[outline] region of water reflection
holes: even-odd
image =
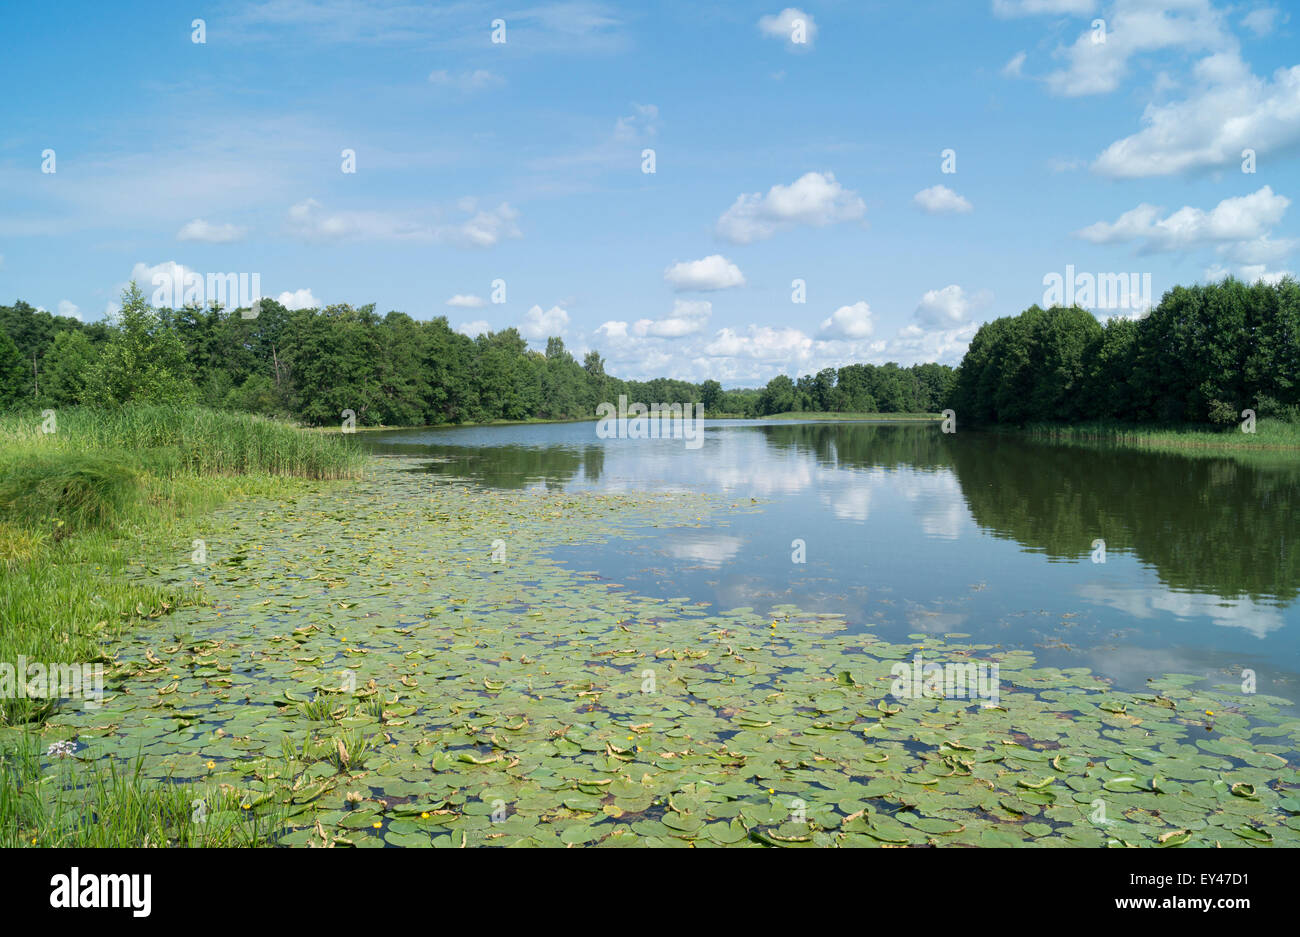
[[[696,487],[766,499],[810,493],[837,520],[867,525],[882,503],[908,503],[918,531],[929,539],[954,540],[975,529],[1058,563],[1088,560],[1095,539],[1104,539],[1108,557],[1129,554],[1156,571],[1160,582],[1176,591],[1224,598],[1228,603],[1144,598],[1110,591],[1104,601],[1140,618],[1142,608],[1208,616],[1257,632],[1280,628],[1280,618],[1257,603],[1291,604],[1300,588],[1300,552],[1294,548],[1300,464],[1257,464],[1237,459],[1044,444],[1013,437],[973,433],[943,434],[932,424],[790,423],[710,422],[704,448],[693,452],[672,440],[595,440],[592,424],[486,428],[438,433],[384,434],[367,441],[379,451],[428,454],[430,473],[474,479],[495,487],[599,488],[611,490]],[[695,546],[721,562],[741,551],[734,543],[725,548]]]

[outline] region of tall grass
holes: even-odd
[[[0,661],[15,665],[19,656],[45,663],[81,663],[99,656],[110,639],[135,623],[202,600],[193,588],[152,586],[130,575],[149,550],[187,559],[203,515],[227,499],[275,494],[296,479],[334,479],[358,475],[363,457],[351,439],[324,436],[266,418],[192,408],[149,406],[113,410],[71,409],[58,411],[56,431],[45,434],[39,413],[0,415]],[[57,704],[52,700],[0,699],[0,726],[44,720]]]
[[[1222,428],[1199,425],[1150,425],[1109,422],[1094,422],[1071,424],[1028,424],[1023,431],[1030,436],[1058,441],[1107,443],[1140,448],[1159,449],[1239,451],[1300,450],[1300,424],[1269,418],[1257,420],[1254,433],[1246,433],[1235,423]]]
[[[70,408],[56,412],[56,431],[44,433],[42,416],[34,412],[0,415],[0,448],[25,448],[41,452],[92,452],[132,456],[141,467],[162,476],[186,473],[205,475],[239,475],[262,474],[319,479],[354,477],[364,460],[354,441],[343,436],[307,432],[289,423],[258,416],[182,406],[136,405],[116,409]]]
[[[95,848],[140,847],[230,847],[271,845],[285,826],[285,812],[275,801],[208,784],[150,781],[142,776],[143,760],[137,758],[133,765],[120,765],[114,761],[81,763],[75,758],[56,758],[50,769],[43,769],[38,737],[26,732],[0,746],[0,848],[31,846]]]

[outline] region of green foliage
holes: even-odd
[[[953,407],[971,423],[1071,422],[1099,419],[1176,424],[1231,423],[1240,420],[1243,409],[1255,409],[1259,415],[1288,417],[1300,407],[1300,289],[1291,278],[1274,285],[1259,282],[1251,286],[1229,277],[1219,284],[1176,287],[1165,294],[1158,306],[1140,320],[1112,319],[1103,327],[1086,310],[1031,307],[1019,316],[999,319],[981,326],[963,359],[952,395]]]
[[[0,407],[5,409],[15,406],[26,398],[30,398],[32,391],[29,366],[15,344],[5,332],[0,331]]]
[[[41,401],[56,407],[74,405],[85,402],[87,379],[99,355],[85,332],[73,330],[59,331],[44,358],[44,367],[40,379]]]
[[[114,406],[129,403],[187,403],[196,397],[191,377],[191,368],[183,345],[175,329],[148,305],[141,290],[133,281],[123,292],[121,309],[116,318],[116,327],[101,355],[91,368],[87,377],[85,393],[88,402],[101,406]]]
[[[312,426],[338,426],[350,410],[359,426],[434,424],[507,420],[592,418],[600,402],[615,402],[620,395],[645,404],[701,404],[709,415],[755,417],[787,412],[932,412],[939,409],[954,379],[953,369],[942,365],[852,365],[798,378],[782,378],[768,388],[724,390],[719,381],[692,382],[663,378],[634,382],[609,376],[599,352],[591,350],[578,363],[559,337],[551,337],[540,354],[513,328],[472,338],[454,330],[444,316],[420,322],[399,311],[379,316],[373,306],[291,310],[264,298],[256,311],[219,308],[151,309],[134,284],[124,293],[122,313],[108,326],[51,317],[22,303],[0,309],[0,323],[8,323],[24,337],[18,353],[28,354],[20,382],[27,396],[16,396],[7,407],[31,403],[32,353],[36,356],[40,406],[113,406],[131,403],[197,403],[205,408],[292,418]]]
[[[0,515],[6,522],[34,526],[50,524],[55,540],[78,531],[110,526],[136,495],[139,485],[137,473],[121,458],[65,452],[33,452],[0,462]]]

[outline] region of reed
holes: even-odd
[[[200,518],[228,499],[246,499],[282,493],[287,486],[359,475],[363,456],[350,439],[307,432],[291,424],[249,415],[224,413],[192,407],[141,406],[109,410],[78,408],[58,411],[53,433],[40,413],[0,415],[0,662],[82,663],[99,655],[114,637],[135,624],[202,599],[193,587],[149,585],[138,574],[149,551],[187,558]],[[58,703],[42,699],[0,698],[0,726],[43,721]]]
[[[1171,450],[1268,451],[1300,450],[1300,424],[1277,419],[1264,418],[1257,421],[1254,433],[1245,433],[1237,423],[1224,427],[1131,424],[1112,422],[1093,422],[1073,424],[1028,424],[1023,431],[1029,436],[1067,442],[1099,442],[1138,448]]]

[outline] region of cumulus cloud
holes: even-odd
[[[564,336],[569,322],[569,316],[566,310],[557,305],[545,311],[538,305],[534,305],[524,315],[518,330],[524,337],[533,341],[541,341],[554,336]]]
[[[204,300],[205,281],[201,273],[173,261],[169,261],[151,266],[143,262],[134,263],[129,279],[135,282],[154,306],[179,308],[191,301],[201,304]]]
[[[1209,56],[1196,65],[1197,88],[1185,100],[1147,107],[1142,117],[1143,130],[1110,144],[1097,158],[1092,168],[1105,175],[1121,178],[1143,178],[1211,167],[1239,166],[1244,149],[1254,149],[1259,158],[1300,144],[1300,65],[1276,70],[1270,82],[1253,75],[1235,51]]]
[[[277,297],[277,302],[287,309],[292,310],[320,308],[321,304],[313,295],[309,288],[302,288],[297,290],[281,292]]]
[[[924,211],[930,214],[966,213],[972,211],[973,207],[969,201],[949,188],[940,184],[919,191],[914,197],[914,202]]]
[[[1250,11],[1241,21],[1242,27],[1248,30],[1258,37],[1266,36],[1272,33],[1279,22],[1284,22],[1290,18],[1275,7],[1263,6]]]
[[[247,234],[247,229],[230,223],[220,224],[214,224],[201,219],[194,219],[186,224],[178,231],[176,238],[180,241],[192,241],[212,243],[229,243],[241,240]]]
[[[961,287],[955,284],[951,284],[941,289],[927,291],[922,297],[915,310],[915,317],[925,328],[936,329],[951,328],[965,324],[969,319],[972,303]]]
[[[58,303],[57,310],[57,315],[76,319],[80,321],[82,318],[79,307],[75,304],[67,300],[62,300]]]
[[[865,203],[856,193],[841,186],[832,173],[808,172],[789,186],[776,184],[764,195],[760,193],[742,194],[717,222],[718,236],[734,243],[745,244],[771,237],[779,230],[798,224],[820,226],[860,219],[865,213]]]
[[[778,14],[762,16],[758,22],[759,31],[766,37],[785,41],[791,50],[805,50],[811,48],[817,34],[818,28],[812,15],[793,7],[784,9]]]
[[[1290,199],[1276,194],[1267,185],[1250,195],[1226,198],[1209,211],[1186,206],[1162,218],[1159,207],[1144,203],[1122,214],[1113,223],[1099,221],[1078,231],[1078,236],[1092,243],[1102,244],[1141,240],[1144,252],[1183,250],[1212,244],[1240,252],[1249,252],[1251,246],[1267,245],[1268,230],[1280,221],[1290,203]]]
[[[979,326],[973,321],[959,327],[946,329],[926,329],[912,323],[900,329],[896,338],[890,341],[883,351],[888,358],[902,363],[913,362],[935,362],[955,365],[959,363]]]
[[[1089,23],[1071,46],[1057,53],[1067,61],[1066,67],[1047,75],[1047,84],[1052,91],[1063,96],[1078,96],[1113,92],[1128,74],[1130,60],[1143,58],[1160,51],[1174,49],[1189,51],[1222,51],[1234,46],[1234,37],[1224,24],[1223,16],[1209,0],[1179,0],[1175,2],[1153,3],[1149,0],[1114,0],[1105,20],[1104,41],[1097,41],[1098,32]]]
[[[606,322],[597,328],[597,333],[608,339],[622,340],[632,337],[650,337],[668,339],[682,338],[702,331],[712,311],[711,303],[704,301],[690,301],[677,299],[670,315],[662,319],[643,318],[631,324],[616,320]]]
[[[719,329],[714,339],[704,347],[705,354],[717,357],[739,357],[763,360],[787,359],[802,360],[810,356],[814,342],[800,330],[791,328],[776,329],[751,325],[743,334],[730,328]]]
[[[824,337],[851,340],[858,340],[870,337],[874,330],[873,314],[868,304],[864,300],[850,305],[841,306],[821,323],[821,333]]]
[[[487,304],[485,299],[476,295],[468,294],[457,294],[446,300],[446,305],[454,307],[467,308],[479,308]]]
[[[289,208],[289,232],[307,240],[370,240],[429,241],[467,247],[490,247],[507,238],[521,237],[516,221],[519,214],[505,202],[494,209],[479,209],[476,200],[469,198],[461,199],[456,210],[469,216],[458,221],[435,223],[416,221],[381,211],[346,211],[326,212],[321,204],[314,199],[309,198]]]
[[[665,270],[664,279],[678,291],[692,290],[701,291],[710,291],[742,286],[745,282],[744,276],[736,265],[721,255],[715,254],[696,261],[678,262]]]
[[[484,320],[476,320],[471,322],[463,323],[458,326],[457,331],[471,337],[476,337],[481,334],[489,333],[491,329],[488,322]]]

